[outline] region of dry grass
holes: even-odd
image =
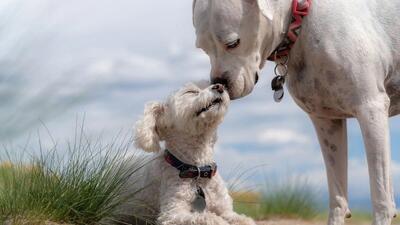
[[[125,196],[120,194],[123,187],[128,180],[139,180],[141,175],[137,173],[147,161],[146,157],[128,152],[131,148],[131,139],[114,140],[110,143],[91,142],[82,132],[73,142],[68,142],[62,150],[58,150],[57,145],[50,149],[44,149],[40,146],[40,154],[32,155],[29,159],[23,160],[18,157],[15,161],[8,155],[0,157],[0,224],[17,225],[53,225],[52,221],[71,224],[84,225],[96,224],[105,218],[115,219],[114,210],[128,199],[133,198],[136,192],[129,196]],[[6,153],[14,151],[6,149]],[[136,216],[141,219],[141,214]]]
[[[235,211],[249,216],[258,220],[262,220],[279,217],[284,218],[306,219],[308,220],[314,218],[323,211],[320,211],[319,205],[314,193],[305,180],[297,179],[291,179],[284,182],[276,183],[275,181],[274,185],[267,185],[266,191],[258,192],[251,191],[247,192],[230,192],[234,200],[234,205]]]
[[[320,218],[312,220],[291,219],[273,219],[265,221],[261,221],[256,224],[261,225],[326,225],[326,218]],[[346,219],[346,224],[349,225],[369,225],[372,223],[370,219],[368,219],[356,217],[357,218]],[[392,225],[400,225],[400,219],[397,219],[393,220]]]
[[[50,221],[44,221],[40,220],[36,221],[23,219],[12,219],[14,220],[9,220],[4,223],[4,225],[72,225],[74,224],[61,223],[57,223]]]

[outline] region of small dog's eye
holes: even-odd
[[[198,94],[199,92],[198,91],[190,90],[191,91],[187,91],[183,94]]]
[[[233,41],[226,44],[227,49],[232,49],[237,48],[240,44],[240,39],[237,39]]]

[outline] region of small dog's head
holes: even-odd
[[[219,83],[224,84],[227,88],[231,99],[235,99],[248,95],[253,89],[258,80],[259,71],[263,68],[266,57],[274,50],[273,46],[277,45],[276,41],[273,37],[282,33],[277,33],[283,22],[278,19],[272,20],[274,14],[279,14],[278,1],[268,0],[194,0],[193,5],[193,21],[197,37],[196,46],[202,49],[209,55],[212,68],[210,75],[212,83]]]
[[[164,141],[167,136],[178,135],[181,133],[188,133],[194,135],[201,135],[206,133],[213,132],[222,121],[227,110],[230,100],[227,92],[223,86],[219,84],[211,85],[204,83],[189,83],[169,97],[165,103],[153,102],[146,105],[143,118],[136,123],[135,132],[135,146],[149,152],[155,152],[160,150],[160,141]]]

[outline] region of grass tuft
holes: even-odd
[[[17,224],[23,221],[31,221],[31,224],[49,224],[45,221],[82,225],[96,224],[103,219],[118,220],[113,213],[117,207],[124,203],[128,199],[132,199],[139,190],[129,196],[121,195],[124,185],[129,181],[131,185],[133,180],[138,180],[140,176],[138,172],[148,160],[144,155],[130,155],[131,145],[131,140],[115,140],[108,144],[103,144],[99,141],[91,142],[81,131],[72,142],[68,142],[65,148],[60,149],[55,143],[51,150],[44,150],[41,144],[39,146],[40,154],[32,156],[25,160],[12,160],[9,155],[0,159],[0,184],[0,224],[6,223]],[[144,219],[140,215],[135,215],[139,218]]]
[[[306,180],[298,179],[294,179],[283,182],[272,184],[268,184],[260,193],[256,192],[233,193],[232,195],[234,199],[234,207],[237,212],[245,214],[259,220],[274,218],[287,218],[312,219],[316,217],[320,213],[318,200],[315,191],[314,193]]]
[[[291,218],[311,219],[315,217],[319,212],[319,203],[317,200],[317,196],[318,194],[314,191],[312,189],[306,180],[300,179],[293,179],[276,185],[271,185],[269,189],[265,192],[262,199],[261,210],[262,214],[266,217],[272,216]]]

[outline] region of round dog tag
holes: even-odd
[[[282,88],[277,90],[274,92],[274,101],[277,102],[281,102],[282,98],[283,100],[284,94],[284,89]]]
[[[271,87],[273,91],[276,91],[283,88],[283,84],[285,83],[285,77],[283,76],[275,76],[271,82]]]
[[[206,201],[204,192],[201,187],[197,187],[196,194],[194,201],[192,203],[193,210],[197,211],[198,212],[203,212],[206,208]]]

